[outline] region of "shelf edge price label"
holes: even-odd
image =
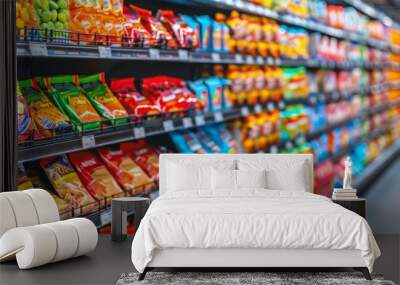
[[[112,217],[112,213],[111,208],[110,208],[106,210],[100,214],[100,221],[102,225],[108,224],[111,223]]]
[[[81,141],[82,139],[82,149],[86,149],[93,148],[96,146],[95,139],[94,135],[84,135],[86,136],[82,136]]]
[[[249,114],[249,108],[246,106],[245,106],[241,108],[241,115],[244,116],[248,116]]]
[[[259,56],[257,56],[256,60],[258,64],[261,64],[259,65],[264,64],[264,60],[263,57]]]
[[[278,104],[278,108],[281,110],[283,110],[285,107],[285,102],[284,101],[280,101]]]
[[[278,58],[275,60],[275,64],[278,66],[279,66],[283,63],[281,63],[281,60],[282,59]]]
[[[160,57],[160,51],[158,49],[150,48],[149,51],[149,57],[153,59],[159,59]]]
[[[183,124],[184,128],[189,128],[193,127],[193,122],[191,118],[190,117],[186,117],[184,118],[183,119]]]
[[[267,64],[269,65],[273,65],[274,63],[274,62],[273,58],[269,57],[267,59]]]
[[[178,55],[179,59],[184,60],[188,60],[189,56],[189,52],[188,51],[183,49],[179,49],[178,51]]]
[[[47,56],[48,54],[47,46],[46,43],[40,43],[30,42],[29,45],[29,50],[32,55],[39,56]]]
[[[99,46],[98,49],[99,53],[99,57],[102,58],[111,58],[112,56],[112,52],[110,47]]]
[[[214,120],[217,122],[222,122],[223,120],[223,114],[221,112],[218,112],[214,113]]]
[[[256,104],[254,108],[254,112],[257,113],[257,114],[262,112],[262,106],[260,104]]]
[[[217,62],[221,61],[220,60],[220,54],[218,53],[213,52],[211,55],[211,57],[212,61]]]
[[[173,131],[174,129],[174,124],[172,120],[167,120],[163,122],[163,126],[165,131],[168,132]]]
[[[236,63],[243,63],[243,56],[240,54],[235,54],[235,59]]]
[[[205,120],[203,115],[197,115],[195,118],[195,122],[197,126],[201,126],[205,124]]]
[[[249,64],[253,64],[254,63],[254,59],[253,56],[248,55],[246,58],[246,63]]]
[[[147,135],[145,135],[145,131],[144,127],[136,127],[133,129],[134,135],[134,137],[137,139],[143,138]]]
[[[269,111],[273,111],[275,108],[275,106],[273,102],[269,102],[267,106],[267,107]]]

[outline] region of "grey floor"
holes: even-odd
[[[14,262],[0,264],[0,285],[25,284],[115,284],[121,273],[134,271],[130,258],[130,251],[131,239],[121,243],[112,243],[108,235],[100,235],[98,249],[89,255],[29,270],[19,270]],[[400,284],[400,159],[398,159],[372,184],[364,195],[367,200],[367,218],[374,232],[377,241],[382,252],[382,256],[375,263],[375,272],[383,274],[386,278]]]

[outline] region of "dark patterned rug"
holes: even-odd
[[[273,285],[295,285],[299,284],[350,285],[366,284],[371,285],[396,285],[392,281],[384,280],[381,275],[372,275],[373,281],[366,280],[361,273],[357,272],[148,272],[144,280],[138,282],[138,273],[134,273],[122,274],[116,285],[139,285],[154,284],[161,285],[165,284],[176,285],[197,284],[228,285],[262,284]]]

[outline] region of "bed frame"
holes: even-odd
[[[238,271],[246,271],[246,269],[279,268],[338,268],[349,267],[362,272],[367,281],[372,279],[359,250],[340,250],[318,249],[255,249],[221,248],[217,249],[213,248],[205,249],[183,248],[171,248],[169,249],[156,250],[152,260],[145,269],[139,276],[139,280],[143,280],[147,272],[156,268],[231,268]],[[309,154],[233,154],[226,155],[220,154],[162,154],[160,157],[160,195],[166,192],[166,181],[168,178],[166,172],[168,161],[178,159],[205,159],[211,161],[221,159],[252,159],[259,157],[275,159],[306,160],[308,165],[309,173],[309,182],[308,192],[313,192],[313,156]]]

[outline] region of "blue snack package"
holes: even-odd
[[[203,15],[205,16],[197,16],[196,19],[200,26],[200,49],[203,51],[210,51],[211,49],[211,39],[212,19],[207,15]]]

